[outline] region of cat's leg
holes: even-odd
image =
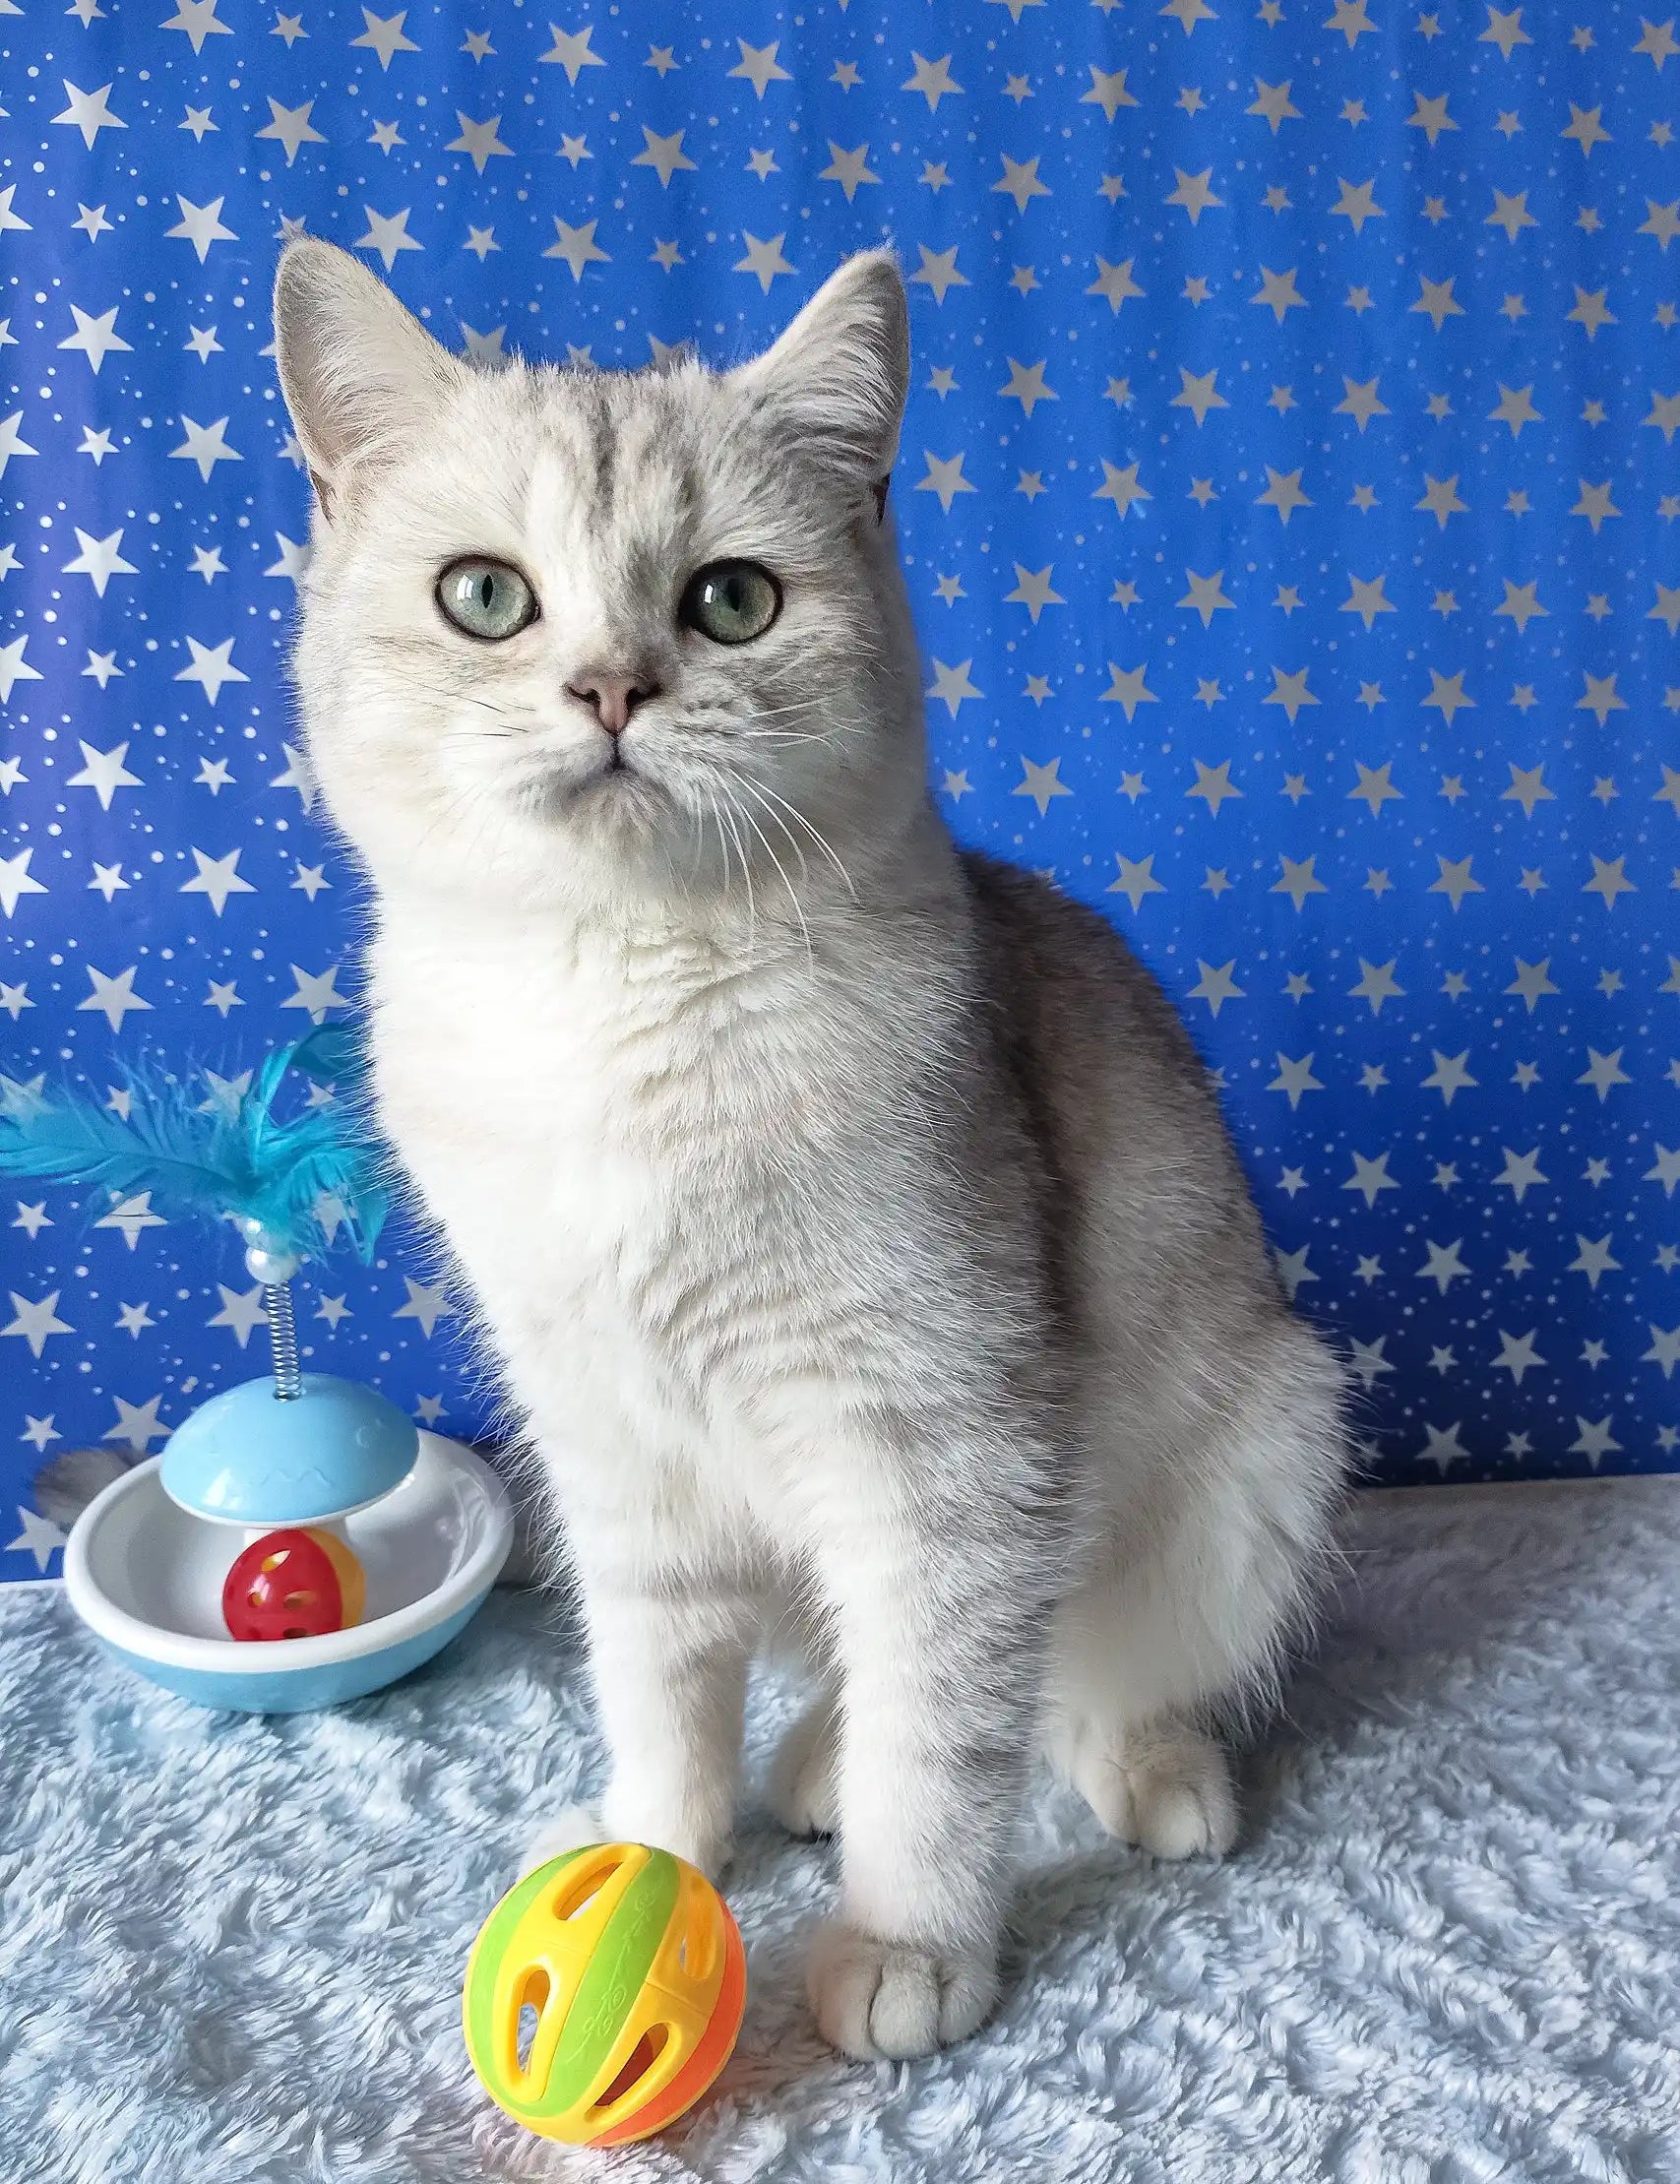
[[[1107,1549],[1055,1614],[1046,1683],[1045,1743],[1051,1761],[1085,1796],[1105,1829],[1163,1857],[1225,1853],[1237,1840],[1238,1820],[1229,1760],[1210,1727],[1215,1719],[1254,1722],[1276,1702],[1285,1644],[1305,1623],[1315,1590],[1333,1553],[1328,1527],[1341,1472],[1340,1373],[1321,1343],[1297,1323],[1284,1322],[1254,1367],[1238,1418],[1210,1419],[1203,1448],[1130,1472],[1133,1493],[1115,1505]],[[1104,1438],[1117,1450],[1136,1424],[1136,1406],[1107,1420]]]
[[[785,1732],[773,1760],[768,1786],[769,1808],[791,1835],[803,1838],[832,1835],[839,1826],[839,1784],[840,1709],[839,1688],[825,1689]]]
[[[640,1542],[636,1554],[610,1558],[573,1534],[572,1558],[582,1596],[598,1718],[608,1753],[608,1777],[596,1813],[563,1813],[531,1844],[547,1855],[588,1841],[633,1841],[668,1849],[716,1879],[729,1860],[738,1778],[746,1665],[759,1626],[759,1601],[728,1576],[659,1552],[656,1534]]]
[[[1048,1618],[1043,1573],[1053,1562],[1043,1529],[1012,1491],[1031,1465],[1020,1449],[963,1448],[954,1434],[939,1451],[940,1477],[967,1484],[965,1497],[933,1486],[930,1466],[905,1463],[902,1451],[850,1450],[843,1466],[847,1488],[825,1512],[818,1567],[842,1681],[835,1777],[843,1867],[840,1920],[818,1936],[810,1964],[809,1989],[820,2028],[833,2044],[857,2057],[910,2057],[964,2037],[985,2019],[997,1995],[996,1960]],[[807,1762],[822,1750],[821,1720],[813,1720]]]

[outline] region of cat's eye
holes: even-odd
[[[483,557],[467,557],[451,563],[439,576],[435,593],[438,605],[448,620],[467,635],[495,643],[518,634],[535,619],[539,608],[532,588],[519,571],[508,564]]]
[[[773,576],[757,564],[742,560],[717,562],[701,569],[689,581],[679,606],[679,620],[715,642],[727,645],[744,644],[764,634],[776,620],[782,604],[780,588]]]

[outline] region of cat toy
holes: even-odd
[[[145,1674],[204,1703],[289,1712],[374,1688],[428,1657],[479,1605],[511,1544],[511,1514],[499,1483],[472,1453],[418,1428],[393,1402],[361,1383],[302,1369],[290,1283],[305,1258],[322,1256],[343,1232],[367,1261],[388,1208],[379,1147],[360,1115],[361,1063],[352,1038],[337,1028],[321,1028],[272,1053],[235,1097],[199,1103],[178,1080],[130,1076],[122,1113],[72,1092],[12,1088],[0,1125],[0,1171],[82,1185],[112,1203],[150,1192],[149,1205],[166,1218],[231,1219],[240,1234],[269,1332],[271,1375],[230,1387],[198,1406],[170,1436],[162,1456],[116,1480],[79,1517],[66,1547],[65,1578],[72,1604],[110,1647]],[[281,1092],[301,1076],[339,1092],[281,1112]]]
[[[692,1865],[661,1849],[622,1842],[586,1847],[540,1865],[506,1894],[483,1925],[468,1959],[462,2020],[468,2053],[481,2084],[504,2111],[542,2137],[575,2145],[615,2146],[650,2137],[684,2114],[716,2081],[735,2046],[745,2003],[745,1956],[736,1922],[712,1883]]]

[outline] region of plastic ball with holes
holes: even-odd
[[[745,2004],[745,1961],[739,1931],[720,1896],[702,1872],[666,1851],[631,1842],[591,1846],[549,1861],[523,1879],[499,1902],[476,1938],[466,1975],[463,2016],[467,2050],[479,2079],[498,2105],[533,2133],[573,2145],[614,2146],[650,2137],[683,2115],[713,2085],[734,2049]]]

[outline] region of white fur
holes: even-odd
[[[1109,1827],[1170,1857],[1230,1846],[1235,1815],[1223,1757],[1202,1720],[1210,1702],[1262,1698],[1317,1568],[1341,1464],[1338,1369],[1279,1303],[1249,1202],[1187,1041],[1114,937],[1044,892],[963,867],[927,801],[918,671],[892,537],[874,495],[892,461],[908,364],[898,274],[879,254],[851,262],[768,356],[730,376],[476,375],[441,356],[369,277],[317,244],[286,253],[277,302],[282,378],[325,500],[297,662],[315,765],[378,891],[371,986],[380,1115],[466,1277],[562,1515],[612,1768],[592,1829],[663,1844],[715,1872],[728,1859],[747,1659],[768,1629],[804,1644],[823,1694],[778,1795],[796,1825],[840,1829],[843,1921],[813,1957],[811,1994],[822,2030],[851,2053],[910,2055],[970,2031],[990,2006],[1023,1776],[1041,1737]],[[446,627],[429,594],[442,566],[473,551],[517,563],[543,600],[542,618],[505,646],[476,646]],[[676,623],[687,573],[731,554],[771,567],[785,593],[781,619],[753,646],[719,648]],[[633,718],[615,774],[603,730],[563,693],[589,672],[632,673],[657,693]],[[1087,981],[1056,1021],[1047,1012],[1064,977]]]

